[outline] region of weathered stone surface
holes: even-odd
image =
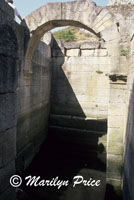
[[[113,128],[117,127],[120,128],[121,127],[122,128],[124,126],[125,120],[124,116],[109,116],[109,121],[108,122],[109,128]]]
[[[17,43],[16,36],[10,24],[6,23],[8,24],[4,23],[0,23],[0,33],[1,37],[0,44],[0,55],[3,54],[1,55],[10,56],[16,58],[17,56]]]
[[[72,43],[68,42],[70,43],[64,42],[63,44],[66,49],[79,49],[81,45],[80,43],[70,42]]]
[[[81,53],[82,56],[91,56],[100,57],[98,56],[102,57],[105,56],[103,57],[108,56],[108,54],[107,50],[103,49],[96,49],[94,50],[82,50]]]
[[[1,68],[0,79],[0,93],[15,92],[17,85],[17,68],[16,64],[17,52],[17,42],[16,38],[15,33],[12,28],[11,25],[4,23],[0,23],[0,34],[1,38],[0,43],[0,64]]]
[[[80,45],[80,49],[83,49],[81,50],[86,49],[98,49],[100,47],[100,43],[98,42],[85,42]]]
[[[0,193],[4,192],[8,187],[9,187],[10,183],[9,181],[12,175],[15,175],[15,161],[10,162],[6,167],[5,165],[5,167],[0,169]]]
[[[36,50],[32,59],[32,69],[33,75],[24,77],[24,74],[20,74],[19,79],[19,87],[17,91],[17,95],[18,99],[17,104],[17,116],[18,120],[17,127],[17,154],[16,163],[17,171],[21,172],[28,167],[36,153],[37,153],[40,147],[47,135],[48,118],[49,110],[50,105],[49,104],[50,99],[51,77],[51,62],[50,58],[51,56],[50,52],[51,44],[47,45],[42,41],[38,44],[37,50]]]
[[[10,129],[0,134],[0,147],[1,145],[0,151],[0,155],[3,155],[0,158],[0,168],[1,168],[5,166],[11,162],[13,160],[15,160],[16,154],[16,128],[11,128],[13,129]]]
[[[52,56],[57,57],[64,57],[64,53],[65,55],[64,50],[63,51],[60,49],[55,49],[57,50],[53,51]]]
[[[131,198],[132,200],[134,195],[130,188],[134,183],[130,182],[134,164],[132,160],[134,139],[133,136],[133,93],[134,71],[133,66],[134,62],[133,51],[134,46],[133,37],[134,32],[133,25],[133,7],[119,7],[108,8],[98,7],[91,1],[81,1],[48,4],[33,12],[26,19],[26,23],[29,28],[31,38],[25,38],[24,29],[20,35],[21,30],[15,26],[19,49],[18,54],[19,58],[18,63],[19,80],[18,95],[18,123],[17,146],[18,153],[17,156],[17,166],[18,170],[22,171],[27,167],[38,150],[47,132],[47,124],[49,109],[51,78],[51,68],[53,72],[52,77],[52,101],[51,112],[55,114],[59,114],[60,117],[53,120],[56,123],[74,126],[73,121],[77,125],[85,127],[88,124],[84,121],[80,125],[77,120],[73,118],[67,118],[68,114],[85,118],[86,116],[97,119],[108,118],[108,146],[107,151],[110,155],[107,160],[108,168],[107,182],[115,186],[119,189],[121,188],[122,168],[123,160],[122,160],[124,136],[125,130],[127,129],[128,143],[128,148],[126,152],[125,167],[125,173]],[[17,47],[15,38],[10,26],[3,24],[5,20],[10,18],[9,15],[6,19],[7,6],[3,0],[0,1],[0,21],[3,21],[0,25],[0,33],[1,37],[0,46],[0,65],[2,70],[0,74],[0,132],[16,125],[15,97],[16,81],[16,73],[13,69],[17,55]],[[65,26],[67,25],[78,26],[92,32],[94,34],[103,38],[101,41],[89,43],[67,43],[59,42],[60,47],[56,48],[53,45],[53,62],[50,61],[51,53],[51,39],[49,38],[47,42],[49,46],[40,43],[34,55],[34,52],[39,38],[47,31],[58,26]],[[3,155],[0,160],[0,166],[6,165],[10,160],[14,160],[15,152],[15,134],[8,136],[9,132],[2,132],[0,135],[1,150]],[[122,80],[109,80],[110,76],[115,74],[119,79],[119,75],[128,76],[128,84]],[[128,40],[130,43],[130,53],[126,56],[120,53],[128,47]],[[32,69],[32,73],[27,74],[24,78],[23,69]],[[106,135],[98,140],[106,147]],[[7,152],[12,150],[12,156],[7,158]],[[2,196],[2,200],[5,198],[7,200],[9,197]],[[6,183],[2,191],[7,188]],[[5,148],[5,143],[10,145]],[[26,56],[24,67],[24,55]],[[95,128],[103,128],[96,125]],[[125,126],[126,122],[127,117],[127,128]],[[130,33],[130,38],[127,37]],[[66,115],[64,119],[63,115]]]
[[[1,94],[0,97],[0,124],[1,124],[0,128],[0,132],[4,131],[15,126],[16,126],[16,95],[13,93],[10,93],[6,94]]]
[[[14,92],[16,91],[17,83],[17,73],[16,60],[12,58],[3,56],[4,55],[0,55],[0,64],[1,68],[0,79],[0,93]]]
[[[133,4],[134,4],[134,0],[109,0],[109,5],[116,5],[114,6],[123,5],[129,5],[130,3],[130,5]]]
[[[107,172],[107,177],[113,179],[111,178],[116,179],[120,179],[122,175],[123,171],[123,159],[122,155],[116,155],[108,154],[108,161],[109,159],[108,166],[109,164]]]
[[[4,1],[6,0],[1,0],[0,3],[0,9],[1,7],[0,14],[0,21],[2,21],[3,22],[8,20],[9,21],[13,21],[14,19],[14,12],[12,8],[7,4],[8,3]]]
[[[115,192],[116,190],[116,192],[119,196],[119,197],[123,196],[121,194],[120,187],[122,183],[121,179],[119,178],[114,179],[116,178],[107,178],[107,182],[108,184],[113,186],[114,190]]]
[[[69,49],[71,50],[67,50],[66,55],[66,56],[71,57],[69,56],[74,57],[72,56],[77,57],[80,55],[80,50],[78,49]]]
[[[2,193],[0,196],[0,199],[3,200],[8,200],[6,199],[11,200],[15,200],[16,198],[16,193],[15,188],[14,188],[11,186],[10,186],[3,192]]]

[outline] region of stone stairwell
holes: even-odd
[[[105,120],[86,119],[78,117],[70,116],[52,115],[50,116],[49,125],[49,140],[50,140],[53,147],[57,152],[57,155],[62,156],[66,156],[77,161],[81,162],[82,165],[87,166],[94,169],[105,170],[106,160],[106,152],[107,130],[107,121]],[[61,148],[64,153],[62,152],[61,154]]]

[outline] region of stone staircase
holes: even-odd
[[[107,121],[105,120],[86,119],[78,117],[56,115],[52,115],[50,116],[49,125],[49,140],[53,147],[55,147],[55,151],[57,152],[57,155],[63,159],[64,157],[75,160],[85,166],[87,166],[94,169],[98,169],[105,170],[106,160],[106,155],[107,125]],[[61,150],[62,148],[62,152],[61,154]]]

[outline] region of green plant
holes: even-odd
[[[120,6],[121,4],[117,1],[115,1],[114,4],[114,6]]]
[[[126,58],[128,58],[129,52],[129,50],[127,49],[125,50],[121,50],[121,56],[126,56]]]
[[[130,7],[134,6],[134,3],[130,2],[128,4],[129,8]]]
[[[102,71],[98,70],[97,69],[96,73],[100,74],[104,73]]]
[[[59,30],[56,34],[55,32],[55,38],[58,39],[62,39],[66,41],[66,42],[70,42],[75,41],[75,34],[70,30],[65,29],[60,31]]]

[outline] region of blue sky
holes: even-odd
[[[24,18],[34,10],[49,2],[53,2],[57,1],[56,2],[60,1],[64,2],[62,1],[72,1],[70,0],[14,0],[14,4],[17,8],[19,12],[22,17],[23,18]],[[97,3],[96,4],[101,6],[106,5],[107,5],[109,0],[95,0],[93,1]]]

